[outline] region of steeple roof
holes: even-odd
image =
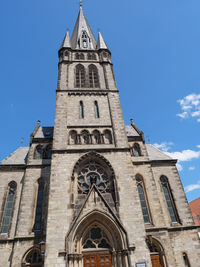
[[[97,49],[108,49],[108,48],[100,32],[99,31],[98,36]]]
[[[92,50],[96,49],[96,45],[97,46],[95,38],[89,25],[84,15],[82,8],[82,6],[80,6],[80,10],[79,13],[75,26],[71,39],[71,48],[73,49],[77,49]]]
[[[60,49],[63,48],[71,48],[71,43],[70,38],[68,30],[67,32],[60,48]]]

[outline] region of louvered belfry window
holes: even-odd
[[[94,65],[90,65],[89,68],[89,87],[92,88],[99,88],[99,79],[97,67]]]
[[[83,65],[80,64],[76,66],[75,75],[75,87],[80,88],[86,87],[85,86],[85,70]]]

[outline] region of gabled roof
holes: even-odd
[[[6,158],[0,162],[0,165],[24,165],[26,164],[26,160],[29,149],[29,147],[20,147],[16,150]]]
[[[98,36],[97,49],[108,49],[108,48],[100,32],[99,32]]]
[[[42,127],[40,126],[37,130],[33,137],[36,138],[53,138],[53,131],[54,127]]]
[[[89,48],[88,46],[87,50],[92,50],[96,49],[96,45],[97,46],[95,38],[89,25],[85,17],[81,6],[80,8],[79,14],[74,28],[74,30],[71,39],[71,48],[74,49],[83,49],[85,48],[81,47],[80,38],[82,34],[83,30],[84,31],[87,33],[89,40]]]
[[[125,126],[127,136],[129,137],[133,137],[138,136],[136,137],[140,136],[139,133],[135,130],[136,129],[131,126]]]
[[[146,144],[146,147],[149,158],[149,160],[172,160],[172,158],[167,155],[163,152],[157,149],[157,148],[150,144]]]

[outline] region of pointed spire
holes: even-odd
[[[67,31],[67,32],[60,48],[60,49],[63,48],[71,48],[71,44],[70,40],[69,31]]]
[[[97,49],[108,49],[108,48],[99,30],[98,36]]]
[[[91,29],[84,15],[82,8],[82,2],[80,2],[80,9],[79,13],[74,29],[71,40],[71,45],[72,49],[76,49],[91,50],[96,49],[96,41]]]

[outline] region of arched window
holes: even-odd
[[[8,191],[6,199],[3,213],[3,217],[1,229],[1,233],[4,234],[8,234],[10,228],[12,215],[13,214],[14,204],[15,197],[17,185],[16,182],[13,181],[9,183],[8,187]]]
[[[35,150],[34,157],[36,159],[42,159],[43,155],[43,150],[41,146],[39,145],[38,145]]]
[[[95,53],[88,53],[88,57],[87,55],[88,60],[96,60],[96,56]]]
[[[34,232],[41,232],[42,228],[42,222],[43,206],[44,190],[45,184],[43,180],[41,179],[39,179],[38,182],[38,186],[37,201],[35,217],[35,221],[33,229]]]
[[[133,147],[133,154],[136,158],[137,157],[141,156],[141,153],[139,144],[135,143]]]
[[[67,56],[69,55],[68,51],[65,51],[64,55]]]
[[[190,267],[191,266],[188,258],[187,253],[184,252],[183,254],[183,258],[185,266],[186,267]]]
[[[92,88],[99,88],[99,80],[97,67],[94,65],[90,65],[89,68],[89,87]]]
[[[142,210],[143,215],[144,223],[149,224],[151,223],[149,209],[147,199],[146,193],[143,180],[141,177],[137,176],[136,179],[137,187],[140,200],[140,202]]]
[[[89,144],[90,142],[90,136],[88,131],[84,130],[81,132],[81,144]]]
[[[161,182],[162,187],[166,201],[168,209],[171,219],[172,223],[176,223],[179,222],[178,216],[175,204],[173,198],[173,197],[168,180],[165,176],[161,176],[160,180]]]
[[[69,144],[73,145],[78,143],[77,136],[77,132],[73,130],[71,132],[70,130],[69,137]]]
[[[112,144],[112,136],[110,130],[105,130],[104,133],[104,140],[105,144]]]
[[[99,118],[100,117],[99,112],[98,102],[96,101],[94,102],[95,112],[95,118]]]
[[[84,117],[84,106],[82,101],[80,101],[80,106],[79,107],[80,111],[79,109],[80,114],[80,118],[83,119]]]
[[[163,249],[160,243],[156,240],[150,235],[148,235],[146,241],[147,246],[149,249],[152,265],[153,266],[161,267],[165,267],[167,265],[166,262],[165,254]]]
[[[28,254],[25,259],[24,263],[21,265],[25,267],[25,266],[32,267],[42,267],[43,265],[43,261],[42,257],[41,252],[38,248],[33,248]]]
[[[98,130],[94,130],[93,133],[94,144],[101,144],[101,136],[99,131]]]
[[[85,70],[83,65],[79,64],[76,66],[75,73],[75,87],[80,88],[86,87],[85,86]]]
[[[83,60],[85,59],[83,58],[85,58],[83,53],[82,52],[79,56],[80,59]]]

